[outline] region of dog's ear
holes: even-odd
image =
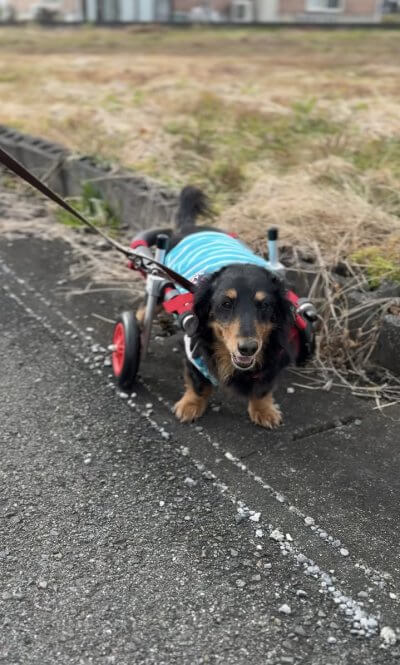
[[[275,338],[281,348],[282,348],[291,356],[293,351],[289,342],[289,332],[291,327],[295,321],[295,314],[292,304],[287,297],[287,286],[284,280],[274,274],[268,273],[268,285],[267,290],[273,294],[273,304],[272,319],[274,326]]]
[[[211,305],[211,300],[213,293],[216,273],[212,273],[201,278],[197,284],[194,299],[194,304],[193,311],[199,321],[199,326],[202,327],[207,323],[209,316]]]
[[[293,307],[286,295],[287,291],[287,287],[284,281],[276,275],[272,275],[270,279],[274,296],[273,301],[274,302],[273,309],[273,314],[278,324],[279,323],[289,325],[293,322]]]
[[[213,273],[209,274],[202,277],[197,284],[194,296],[194,302],[193,313],[197,316],[199,323],[199,332],[204,331],[207,327],[211,308],[212,298],[218,278],[225,269],[225,267]]]

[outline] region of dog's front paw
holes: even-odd
[[[145,304],[141,304],[138,308],[135,315],[137,323],[141,329],[143,327],[145,315],[146,308]]]
[[[249,415],[252,422],[263,427],[271,429],[279,426],[282,421],[282,415],[280,409],[275,403],[271,395],[269,394],[263,398],[250,400],[248,410]]]
[[[175,404],[173,410],[177,418],[182,422],[193,422],[203,415],[207,406],[207,401],[204,397],[195,395],[190,390],[190,393],[185,393],[181,399]]]

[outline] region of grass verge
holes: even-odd
[[[177,188],[189,183],[202,186],[214,202],[218,225],[231,228],[258,248],[263,248],[268,225],[279,225],[283,243],[310,247],[316,241],[327,260],[339,250],[345,258],[366,247],[377,247],[381,254],[389,238],[398,230],[400,209],[400,101],[397,82],[400,72],[400,42],[393,31],[326,31],[224,29],[147,27],[116,30],[86,27],[74,29],[14,28],[0,31],[0,122],[64,144],[72,150],[121,164]]]

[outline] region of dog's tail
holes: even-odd
[[[197,218],[202,215],[209,215],[210,211],[209,202],[207,196],[198,188],[191,186],[186,186],[181,191],[179,199],[179,205],[176,218],[176,228],[180,231],[186,231],[191,227],[195,226]]]

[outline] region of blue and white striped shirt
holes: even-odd
[[[255,264],[268,269],[268,263],[262,258],[255,254],[239,240],[226,234],[213,231],[205,231],[189,235],[182,239],[166,256],[165,265],[195,284],[203,274],[212,273],[231,264]],[[185,292],[183,288],[176,286],[180,292]]]

